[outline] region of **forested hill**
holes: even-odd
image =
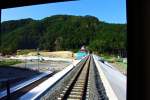
[[[92,16],[84,16],[62,15],[55,15],[43,19],[41,20],[34,20],[30,18],[26,19],[16,20],[6,21],[1,23],[1,45],[0,47],[1,53],[6,54],[10,54],[16,52],[16,50],[21,49],[33,49],[40,48],[40,50],[51,50],[49,51],[58,50],[74,50],[78,49],[83,45],[87,46],[90,49],[94,51],[101,52],[109,52],[121,50],[125,50],[127,42],[126,39],[127,35],[126,28],[126,24],[111,24],[98,20],[96,17]]]

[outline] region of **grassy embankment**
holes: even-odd
[[[118,58],[117,56],[105,54],[101,54],[100,56],[106,61],[108,62],[115,67],[121,72],[125,74],[127,74],[127,61],[124,60],[124,58]]]
[[[0,61],[0,66],[8,66],[17,64],[22,63],[22,61],[10,59],[5,59]],[[21,50],[17,51],[17,53],[15,54],[20,55],[25,55],[32,51],[36,51],[37,50],[29,49],[31,50],[26,49],[25,50]]]
[[[0,61],[0,66],[7,66],[14,65],[20,63],[21,63],[21,61],[15,60],[2,60],[4,61]]]

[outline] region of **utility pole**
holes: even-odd
[[[27,57],[25,57],[25,68],[27,68]]]
[[[39,48],[37,48],[37,52],[38,60],[38,72],[39,70]]]

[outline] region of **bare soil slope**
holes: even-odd
[[[48,52],[41,51],[39,52],[41,56],[55,57],[55,58],[59,57],[57,58],[70,58],[70,59],[74,58],[74,53],[70,51],[62,51]],[[33,56],[37,55],[37,52],[32,52],[28,53],[29,56]]]

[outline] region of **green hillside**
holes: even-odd
[[[6,21],[1,23],[1,42],[0,49],[2,54],[11,54],[16,52],[16,50],[21,49],[33,49],[40,48],[40,50],[47,50],[51,51],[58,50],[74,50],[78,49],[83,45],[87,46],[90,50],[95,51],[99,53],[101,52],[105,52],[115,54],[119,54],[121,50],[122,51],[126,51],[127,38],[126,25],[127,24],[110,24],[105,22],[99,21],[96,17],[92,16],[83,16],[63,15],[55,15],[43,19],[41,20],[34,20],[29,18],[27,19],[18,20]]]

